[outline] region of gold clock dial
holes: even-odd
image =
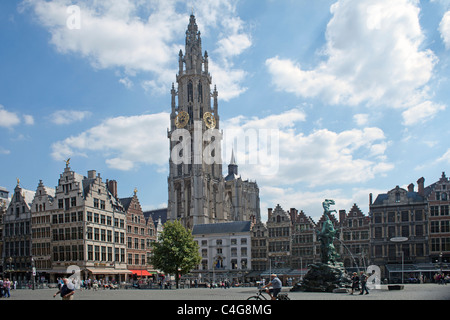
[[[177,116],[175,120],[175,123],[177,128],[183,128],[188,124],[189,120],[189,115],[187,112],[183,111],[181,111]]]
[[[216,126],[216,121],[214,117],[211,113],[207,112],[206,112],[203,117],[204,121],[206,125],[209,129],[214,129]]]

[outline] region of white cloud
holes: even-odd
[[[355,122],[358,126],[363,126],[367,124],[369,119],[369,115],[367,114],[355,114],[353,117],[353,118]]]
[[[222,100],[227,101],[238,96],[248,89],[242,86],[248,74],[243,70],[234,68],[233,58],[240,55],[252,45],[252,41],[250,35],[244,32],[244,23],[239,17],[225,17],[221,20],[221,27],[223,31],[221,33],[222,38],[218,39],[217,48],[214,52],[214,59],[209,57],[210,63],[210,72],[213,76]]]
[[[438,163],[441,162],[445,162],[449,164],[450,164],[450,149],[449,149],[439,158],[438,158],[436,162]]]
[[[25,115],[23,116],[25,124],[30,125],[34,125],[34,117],[30,115]]]
[[[245,32],[245,27],[244,23],[240,18],[235,16],[231,16],[227,17],[226,16],[220,19],[222,32],[221,33],[222,38],[218,39],[218,47],[214,52],[223,58],[228,59],[234,56],[238,56],[252,45],[251,35]]]
[[[108,166],[119,170],[128,171],[134,169],[137,165],[141,164],[162,166],[167,163],[169,155],[169,143],[166,134],[166,130],[170,125],[169,121],[170,117],[168,113],[125,117],[110,118],[104,121],[99,125],[88,130],[76,136],[69,137],[62,141],[58,141],[52,145],[52,157],[56,160],[63,160],[70,157],[97,154],[105,158],[105,161]]]
[[[255,179],[265,186],[293,185],[297,183],[301,183],[310,187],[323,186],[336,186],[345,184],[366,182],[378,176],[383,175],[393,169],[393,165],[386,161],[385,152],[389,144],[382,130],[378,128],[368,128],[348,130],[340,132],[334,132],[327,129],[317,130],[307,134],[297,131],[295,125],[306,120],[305,114],[301,110],[294,109],[287,112],[262,118],[248,118],[241,116],[227,120],[223,124],[225,138],[223,148],[227,150],[224,161],[228,161],[231,154],[231,146],[234,140],[240,141],[240,148],[235,149],[240,170],[247,177]],[[266,154],[269,148],[265,149],[255,142],[242,146],[246,137],[251,136],[252,131],[269,130],[278,130],[278,147],[275,154]],[[269,156],[278,158],[268,164],[278,163],[271,173],[262,169],[268,163],[264,162]],[[258,163],[250,161],[255,159],[258,154]]]
[[[66,110],[59,110],[50,115],[50,120],[54,123],[58,125],[66,125],[75,122],[84,121],[87,117],[91,116],[92,113],[88,111]]]
[[[0,105],[0,127],[12,128],[20,123],[20,119],[18,115],[5,109],[3,105]]]
[[[8,155],[12,152],[9,150],[5,149],[1,147],[0,148],[0,155]]]
[[[355,202],[365,215],[368,215],[369,207],[369,194],[373,193],[373,200],[378,194],[387,192],[385,190],[358,188],[354,188],[348,191],[338,188],[333,188],[323,189],[319,191],[306,190],[302,188],[279,187],[263,186],[259,189],[262,201],[261,208],[274,208],[278,203],[285,210],[292,208],[299,210],[303,210],[306,215],[311,217],[317,223],[323,213],[322,202],[326,199],[333,199],[336,203],[332,208],[336,210],[344,210],[349,211]],[[264,222],[267,218],[267,212],[262,210],[261,215]]]
[[[123,84],[126,88],[130,88],[133,87],[133,82],[127,77],[121,79],[120,78],[119,83]]]
[[[238,69],[232,69],[224,68],[214,62],[214,60],[210,59],[210,72],[214,77],[214,82],[217,83],[217,88],[219,92],[220,99],[224,101],[229,101],[230,99],[238,97],[238,96],[243,93],[248,89],[241,84],[245,81],[247,74],[244,70]]]
[[[440,34],[441,32],[441,37],[447,49],[450,49],[450,11],[447,11],[443,17],[443,18],[441,21],[439,28]]]
[[[90,60],[93,66],[100,68],[122,67],[131,71],[146,71],[161,72],[161,67],[167,64],[170,59],[168,54],[171,50],[170,42],[174,37],[174,31],[181,26],[181,16],[174,13],[171,7],[162,3],[155,3],[154,10],[146,22],[137,17],[138,4],[133,1],[124,0],[120,1],[81,1],[76,4],[80,7],[80,29],[71,29],[67,27],[67,21],[70,16],[67,12],[67,8],[71,3],[64,0],[57,0],[50,2],[38,0],[25,2],[33,8],[41,24],[48,28],[52,35],[51,42],[62,53],[77,53]]]
[[[439,104],[434,103],[430,101],[425,101],[413,107],[408,109],[402,113],[404,121],[403,123],[407,126],[418,124],[434,118],[438,112],[446,109],[446,106]]]
[[[124,171],[128,171],[134,168],[134,162],[131,160],[123,159],[119,158],[115,158],[113,159],[108,159],[106,160],[106,164],[111,168],[115,168]]]
[[[318,97],[332,105],[345,104],[353,106],[364,104],[371,106],[389,106],[406,110],[428,102],[430,106],[427,84],[433,76],[433,69],[438,60],[431,50],[421,49],[425,38],[420,25],[418,2],[414,0],[400,0],[396,1],[382,0],[376,2],[369,0],[339,0],[331,8],[332,18],[327,25],[326,38],[326,45],[323,51],[326,59],[313,69],[306,70],[297,62],[290,59],[275,57],[266,60],[266,65],[272,77],[272,81],[278,90],[289,92],[301,97],[314,98]],[[437,107],[426,109],[433,113],[423,118],[430,118]],[[405,119],[405,124],[411,123]]]
[[[23,0],[22,10],[31,7],[39,23],[51,33],[51,42],[61,54],[77,54],[89,60],[93,67],[100,69],[121,68],[128,77],[122,77],[119,81],[129,88],[131,84],[131,77],[144,72],[146,77],[153,77],[144,81],[144,89],[157,89],[153,92],[167,92],[176,72],[172,67],[180,49],[184,49],[181,39],[187,27],[190,4],[182,0],[150,1],[115,0],[95,1],[81,0],[75,4],[80,7],[79,28],[68,28],[68,19],[74,19],[66,10],[72,3],[67,0],[55,0],[50,2],[43,0]],[[224,0],[210,1],[198,0],[193,2],[202,34],[217,37],[216,27],[224,31],[218,35],[218,50],[221,60],[211,65],[211,72],[216,71],[215,80],[222,81],[220,89],[224,100],[238,96],[246,89],[240,87],[244,77],[244,71],[233,69],[232,59],[241,53],[251,45],[250,37],[244,30],[244,23],[236,16],[234,0]]]

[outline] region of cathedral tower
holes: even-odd
[[[223,209],[223,202],[224,186],[222,173],[221,148],[222,138],[220,134],[220,120],[218,112],[218,93],[216,88],[212,89],[212,79],[208,69],[208,55],[206,51],[202,55],[202,43],[195,16],[191,15],[186,35],[185,54],[180,49],[179,56],[179,71],[176,78],[177,89],[173,83],[171,93],[171,126],[168,132],[171,156],[170,163],[170,171],[168,179],[169,198],[168,205],[168,220],[180,220],[186,228],[191,229],[197,224],[217,223],[227,221],[227,215]]]

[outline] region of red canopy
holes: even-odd
[[[136,274],[139,276],[150,276],[153,275],[146,270],[129,270],[131,273]]]

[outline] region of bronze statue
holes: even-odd
[[[336,203],[332,200],[325,200],[322,204],[324,209],[325,221],[323,224],[321,231],[317,231],[318,240],[320,241],[321,245],[321,259],[322,263],[326,264],[328,263],[335,264],[339,256],[333,244],[335,238],[337,233],[329,217],[332,212],[336,212],[336,210],[330,210],[330,205],[334,205]]]
[[[330,200],[326,199],[322,204],[322,205],[324,209],[324,213],[329,216],[332,212],[338,213],[337,212],[336,210],[330,210],[330,205],[335,205],[335,204],[334,200]]]
[[[309,292],[334,292],[334,290],[339,289],[346,290],[345,288],[351,286],[351,281],[344,268],[342,262],[338,262],[339,256],[333,244],[334,239],[337,237],[337,233],[330,218],[332,212],[336,212],[336,210],[330,210],[330,206],[336,203],[332,200],[325,200],[322,204],[324,211],[325,220],[321,230],[317,230],[317,237],[321,244],[321,262],[308,265],[308,272],[303,278],[302,282],[297,285],[298,290]]]

